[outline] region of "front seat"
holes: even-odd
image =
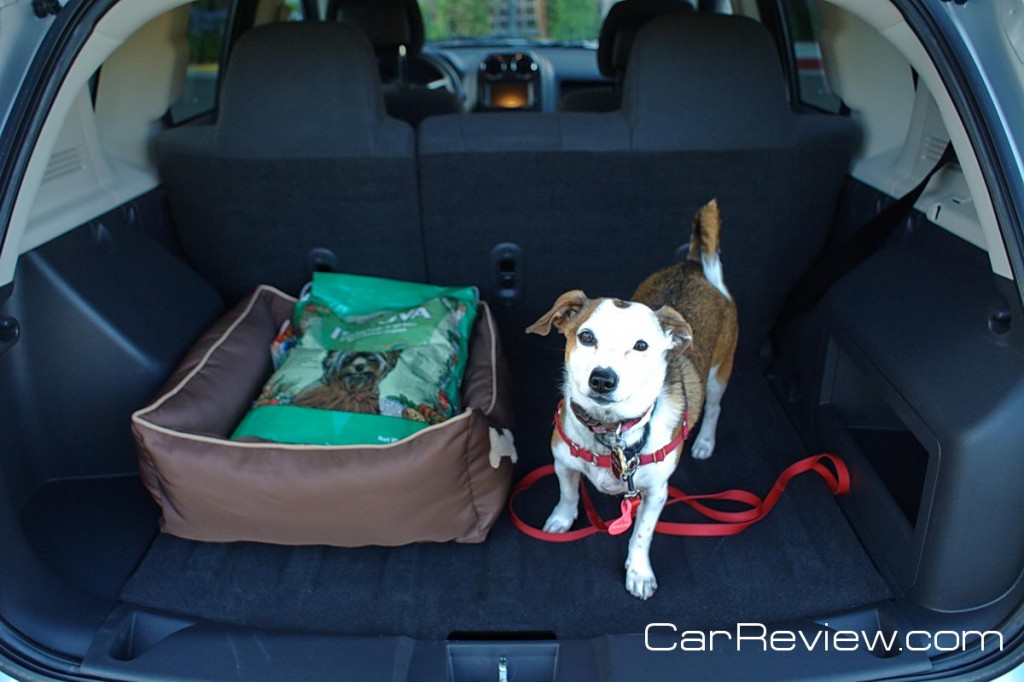
[[[367,35],[377,54],[383,83],[386,108],[389,116],[406,121],[415,127],[425,117],[462,112],[462,102],[456,95],[446,90],[430,88],[409,82],[409,69],[419,57],[424,43],[424,28],[423,19],[417,0],[331,0],[327,16],[339,22],[352,24],[359,27]]]
[[[559,105],[559,111],[572,112],[606,112],[621,109],[622,85],[634,39],[640,28],[654,18],[674,12],[692,12],[692,7],[683,0],[622,0],[611,7],[602,24],[598,39],[597,60],[600,73],[613,81],[611,85],[578,90],[565,95]]]

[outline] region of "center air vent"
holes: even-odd
[[[495,80],[501,77],[506,68],[506,61],[503,55],[489,55],[481,64],[480,69],[486,77],[491,80]]]
[[[510,62],[509,67],[511,72],[521,79],[531,79],[538,69],[537,63],[533,59],[526,55],[522,54],[516,54]]]
[[[538,71],[538,64],[534,59],[523,53],[513,54],[493,54],[486,57],[480,64],[480,72],[486,79],[491,81],[513,79],[528,80],[534,77]]]

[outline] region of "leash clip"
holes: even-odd
[[[629,484],[632,491],[632,478],[638,467],[639,458],[635,456],[627,458],[622,449],[617,449],[616,454],[619,460],[621,473],[620,474],[620,479]]]
[[[625,453],[625,442],[621,435],[622,429],[622,424],[620,423],[615,433],[615,442],[612,448],[612,465],[613,473],[621,480],[627,483],[629,490],[628,497],[635,497],[637,494],[633,484],[633,477],[639,464],[639,457],[635,455],[631,457],[627,457]]]
[[[631,457],[626,457],[623,447],[616,446],[611,454],[610,459],[611,469],[614,476],[620,480],[629,484],[632,490],[632,478],[638,466],[639,458],[635,456]]]

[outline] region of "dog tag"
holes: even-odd
[[[631,480],[637,468],[639,460],[637,457],[627,458],[622,447],[616,447],[611,456],[611,468],[614,475],[620,480],[629,483],[632,490],[632,485]]]
[[[623,449],[620,447],[616,447],[611,456],[611,469],[616,478],[622,480],[624,471],[626,470],[626,458]]]
[[[608,527],[608,533],[612,535],[618,535],[624,533],[631,527],[636,510],[640,503],[640,497],[624,498],[620,505],[621,517],[613,521]]]

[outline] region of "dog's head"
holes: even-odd
[[[398,351],[382,352],[331,351],[323,360],[323,382],[327,384],[339,382],[351,393],[371,391],[393,367],[398,357]]]
[[[683,317],[671,307],[665,306],[655,311],[643,304],[608,298],[589,299],[582,291],[574,290],[561,295],[551,309],[525,331],[546,336],[553,327],[566,337],[565,358],[565,393],[596,418],[610,422],[634,417],[652,405],[664,386],[670,353],[688,350],[692,342],[692,329]]]

